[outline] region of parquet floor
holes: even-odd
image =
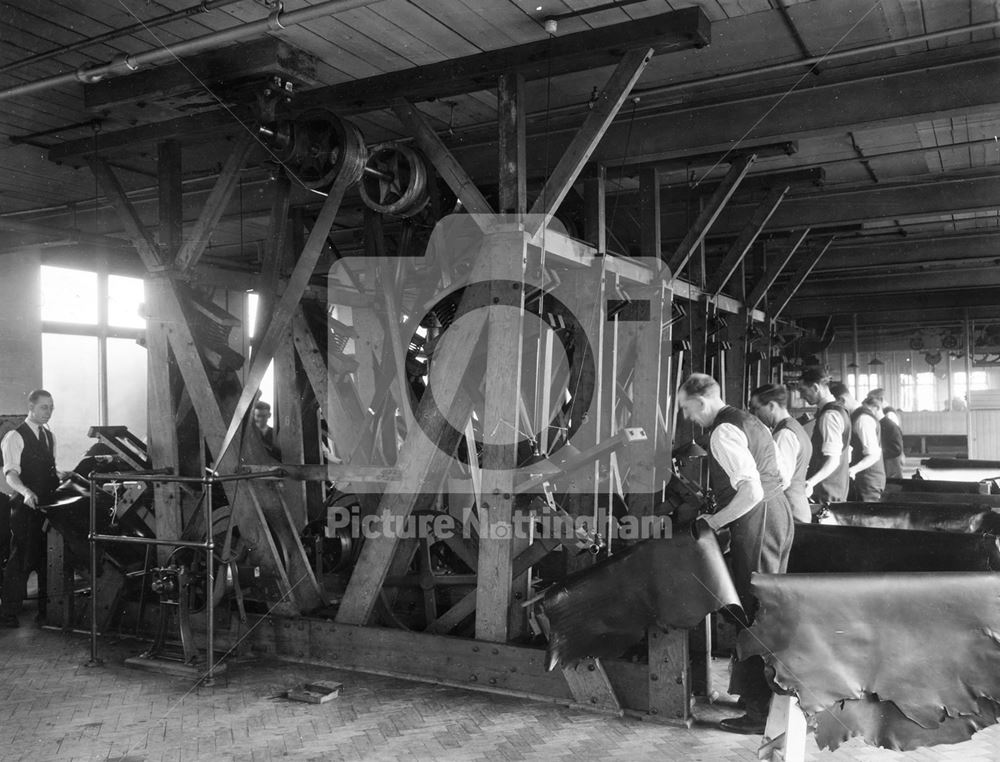
[[[101,641],[105,665],[88,669],[89,645],[86,637],[33,628],[26,614],[19,630],[0,630],[0,761],[150,762],[304,760],[328,761],[367,760],[469,760],[474,762],[518,760],[635,760],[730,762],[755,760],[758,738],[731,735],[700,724],[690,730],[666,727],[636,720],[611,718],[554,705],[375,676],[271,661],[235,662],[213,688],[192,688],[192,681],[125,668],[123,658],[138,654],[143,645],[135,641]],[[819,751],[810,737],[806,758],[815,762],[889,762],[895,760],[994,762],[1000,761],[1000,727],[993,726],[964,744],[901,754],[862,746],[857,740],[833,753]],[[277,696],[305,679],[331,679],[344,683],[340,697],[322,705],[291,702]],[[712,721],[730,714],[713,705],[698,709],[701,720]]]

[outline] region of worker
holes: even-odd
[[[767,428],[754,416],[726,404],[722,399],[719,385],[711,376],[693,373],[681,386],[677,400],[687,419],[709,430],[709,474],[719,508],[716,513],[699,517],[694,527],[707,525],[713,532],[728,526],[730,533],[730,559],[735,587],[745,613],[747,626],[752,623],[757,605],[749,584],[753,573],[782,573],[786,571],[794,530],[791,509],[782,489],[773,440]],[[723,720],[720,727],[728,731],[749,734],[763,734],[772,692],[764,672],[764,662],[758,655],[734,664],[729,691],[740,696],[745,707],[746,715]]]
[[[268,422],[271,416],[271,407],[269,403],[263,401],[259,401],[255,403],[253,411],[253,418],[254,424],[260,434],[266,453],[277,460],[281,461],[281,452],[279,447],[275,444],[274,435],[274,431]]]
[[[903,469],[905,465],[905,450],[903,436],[898,413],[892,406],[883,406],[883,417],[879,420],[883,459],[887,479],[903,479]]]
[[[805,482],[808,466],[812,456],[812,444],[802,425],[790,415],[787,409],[788,391],[784,385],[768,384],[752,390],[749,410],[770,429],[775,442],[778,465],[784,491],[791,507],[794,520],[800,523],[811,523],[812,514],[806,494]]]
[[[817,408],[817,418],[811,435],[812,455],[807,471],[805,486],[807,496],[812,498],[814,503],[823,504],[846,501],[848,493],[849,482],[851,422],[848,413],[831,392],[829,375],[823,369],[812,367],[803,370],[798,388],[803,400]]]
[[[852,453],[849,472],[852,483],[851,499],[860,502],[876,502],[880,500],[886,484],[886,475],[881,444],[880,421],[882,416],[881,403],[876,399],[868,395],[851,414],[852,427],[851,442]]]
[[[17,493],[11,501],[10,532],[10,552],[4,575],[2,599],[0,603],[0,627],[19,627],[18,615],[25,597],[28,577],[35,570],[38,580],[38,608],[36,622],[44,622],[46,598],[46,543],[40,506],[52,502],[62,476],[56,469],[54,437],[46,426],[54,410],[54,400],[49,392],[39,389],[28,394],[28,416],[17,428],[7,433],[0,444],[3,460],[3,473],[9,486]]]

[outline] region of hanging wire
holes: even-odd
[[[629,156],[631,136],[637,109],[640,98],[637,96],[632,98],[632,108],[627,128],[625,145],[619,170],[619,191],[616,195],[612,210],[611,217],[606,227],[606,235],[610,234],[614,227],[620,199],[621,195],[621,179],[624,175],[624,170]]]

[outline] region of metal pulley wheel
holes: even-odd
[[[429,198],[427,191],[427,173],[423,158],[415,149],[403,144],[387,142],[371,147],[359,189],[362,199],[367,206],[374,211],[401,216],[409,216],[417,213],[425,206]]]
[[[362,134],[356,125],[326,109],[318,108],[303,112],[293,122],[291,155],[284,162],[290,173],[306,187],[312,189],[321,189],[329,186],[338,176],[342,176],[348,184],[356,183],[361,177],[366,165],[368,155]]]

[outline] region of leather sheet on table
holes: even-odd
[[[963,740],[978,728],[995,722],[1000,694],[1000,575],[985,573],[913,573],[909,574],[820,574],[754,575],[752,588],[760,603],[754,626],[740,634],[738,644],[741,659],[758,653],[775,671],[775,682],[783,689],[795,692],[804,712],[817,723],[819,745],[832,747],[855,734],[897,750]]]
[[[979,533],[1000,534],[1000,516],[983,505],[942,503],[856,503],[835,503],[828,506],[829,519],[823,522],[843,526],[857,526],[874,528],[953,532],[970,534]]]
[[[589,568],[576,573],[553,585],[546,591],[541,606],[550,626],[547,669],[575,664],[585,657],[613,658],[641,640],[649,627],[688,628],[700,623],[708,613],[731,606],[743,617],[737,594],[716,539],[711,532],[703,532],[697,540],[686,533],[667,539],[652,539],[641,542]]]
[[[1000,546],[996,537],[991,535],[812,524],[797,524],[788,566],[788,573],[850,572],[855,573],[1000,571]]]

